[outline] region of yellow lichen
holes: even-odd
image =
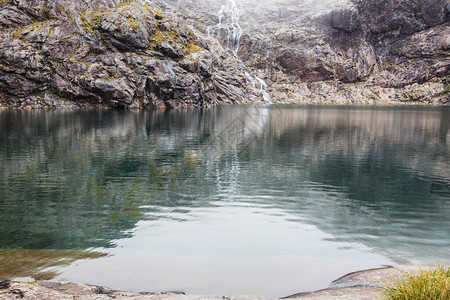
[[[135,20],[131,17],[130,16],[127,20],[127,22],[131,29],[135,31],[138,27],[139,29],[139,24],[135,22]]]
[[[87,18],[87,12],[83,12],[80,16],[80,17],[82,24],[83,29],[87,32],[92,32],[94,31],[93,26],[89,20]]]
[[[166,41],[174,41],[176,42],[178,36],[176,31],[167,31],[169,32],[159,30],[152,36],[152,39],[157,43],[155,44],[160,44]]]
[[[163,18],[162,11],[160,10],[156,10],[155,17],[159,17],[160,19]]]
[[[85,17],[87,24],[83,25],[89,30],[93,29],[94,25],[98,26],[100,25],[103,18],[103,17],[108,15],[114,10],[112,9],[122,8],[122,11],[127,10],[126,6],[133,5],[134,1],[129,1],[125,2],[122,2],[117,5],[114,8],[110,9],[105,10],[107,11],[102,12],[98,12],[98,9],[95,11],[89,14],[89,16],[92,16],[90,23]],[[130,16],[129,16],[126,21],[132,30],[137,30],[135,29],[139,28],[139,24],[136,22],[134,17]],[[117,24],[115,24],[119,27],[123,24],[121,23]]]
[[[50,36],[55,29],[54,27],[50,27],[48,33],[47,34],[47,38]]]
[[[62,13],[66,15],[67,16],[69,20],[68,19],[68,23],[71,23],[72,22],[72,18],[71,14],[64,9],[64,7],[61,7],[61,9]]]
[[[28,31],[32,31],[38,28],[46,23],[45,21],[39,21],[41,22],[36,22],[32,24],[25,27],[21,28],[14,32],[14,37],[15,39],[19,39],[23,38],[24,34],[24,32]]]
[[[189,52],[190,53],[196,53],[201,51],[205,51],[207,50],[193,43],[189,43],[191,44],[188,44],[187,49]]]
[[[152,8],[147,4],[142,5],[142,7],[149,12],[149,14],[154,15],[158,14],[157,13],[157,10],[153,8]]]
[[[136,2],[135,0],[130,0],[132,1],[125,1],[118,4],[113,8],[118,8],[130,5]]]

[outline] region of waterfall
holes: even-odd
[[[267,91],[269,87],[268,86],[265,81],[257,76],[252,76],[247,72],[245,72],[245,77],[246,75],[247,79],[251,84],[253,88],[258,88],[260,91],[263,97],[263,100],[268,103],[273,104],[272,99],[268,92]]]
[[[110,8],[114,7],[120,3],[120,1],[118,0],[103,0],[104,5],[108,8]]]
[[[239,0],[222,0],[226,2],[221,7],[217,14],[218,19],[218,23],[215,25],[207,28],[207,34],[221,41],[224,46],[231,50],[236,57],[240,46],[240,40],[243,32],[239,23],[239,19],[241,15],[240,4]],[[269,86],[260,78],[256,76],[252,77],[247,71],[245,75],[254,88],[259,88],[265,102],[272,103],[271,98],[267,91]]]
[[[239,7],[239,0],[223,0],[226,2],[221,7],[217,14],[218,20],[218,24],[208,27],[207,34],[216,38],[223,41],[224,46],[228,47],[233,53],[236,57],[239,49],[240,43],[240,39],[242,35],[242,29],[239,23],[240,14],[241,14]]]
[[[242,12],[240,0],[221,0],[222,4],[219,11],[217,12],[218,22],[217,24],[207,28],[207,34],[219,40],[225,48],[229,49],[237,59],[237,54],[240,47],[241,38],[243,31],[239,23]],[[265,81],[257,76],[251,76],[249,73],[245,72],[248,81],[253,87],[260,90],[263,100],[268,103],[273,103],[271,97],[267,91],[269,88]],[[121,2],[120,0],[102,0],[107,7],[112,7]],[[184,0],[177,0],[175,10],[178,11],[183,4]],[[152,3],[151,0],[137,0],[141,3]]]
[[[267,92],[268,86],[265,81],[260,78],[256,76],[255,77],[256,79],[260,85],[260,90],[263,96],[263,100],[271,104],[273,103],[271,97]]]

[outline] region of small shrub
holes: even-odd
[[[394,282],[393,287],[387,287],[384,291],[385,299],[392,300],[414,300],[418,299],[423,300],[450,300],[450,267],[439,265],[432,269],[419,269],[418,273],[407,273],[400,279]]]

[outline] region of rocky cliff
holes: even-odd
[[[264,36],[272,36],[270,43],[269,64],[260,66],[251,58],[244,58],[249,64],[261,69],[275,82],[274,87],[279,98],[305,100],[309,98],[314,102],[361,103],[388,103],[405,102],[450,103],[449,85],[450,55],[450,27],[447,0],[355,0],[342,5],[329,11],[325,10],[313,17],[307,13],[305,17],[298,17],[296,7],[283,9],[280,16],[281,21],[266,29]],[[244,38],[242,50],[247,53],[255,39],[250,35]],[[303,12],[315,9],[304,3]],[[296,28],[292,29],[292,24],[297,24]],[[292,21],[287,23],[283,19]]]
[[[270,91],[275,101],[284,102],[328,103],[417,103],[450,104],[450,2],[446,0],[294,0],[287,1],[267,0],[222,0],[221,4],[238,3],[241,9],[240,22],[243,32],[238,53],[243,62],[271,86]],[[191,14],[200,30],[217,22],[217,1],[201,0],[164,1],[177,2],[179,7],[187,7],[191,12],[193,6],[211,7],[208,12],[203,9],[203,14]]]
[[[343,103],[372,104],[413,103],[450,104],[450,4],[448,0],[262,0],[186,0],[116,1],[85,0],[76,2],[65,0],[0,0],[0,105],[6,107],[77,107],[104,106],[137,108],[142,107],[190,107],[207,106],[225,103],[246,103],[262,101],[265,85],[259,78],[264,79],[270,86],[269,92],[276,103]],[[227,26],[216,26],[228,21]]]
[[[201,33],[194,28],[171,18],[151,1],[139,2],[108,1],[24,0],[0,0],[0,106],[7,107],[42,108],[103,106],[136,108],[141,107],[189,107],[208,106],[223,103],[239,103],[252,101],[255,97],[246,86],[242,63],[227,51],[215,40]]]

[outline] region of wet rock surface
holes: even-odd
[[[142,2],[96,1],[39,0],[35,1],[8,0],[0,2],[0,107],[21,108],[63,108],[96,107],[138,108],[145,107],[190,107],[211,106],[222,102],[231,103],[243,103],[251,101],[255,96],[246,86],[245,78],[240,61],[224,50],[220,44],[188,25],[164,13],[151,1]]]

